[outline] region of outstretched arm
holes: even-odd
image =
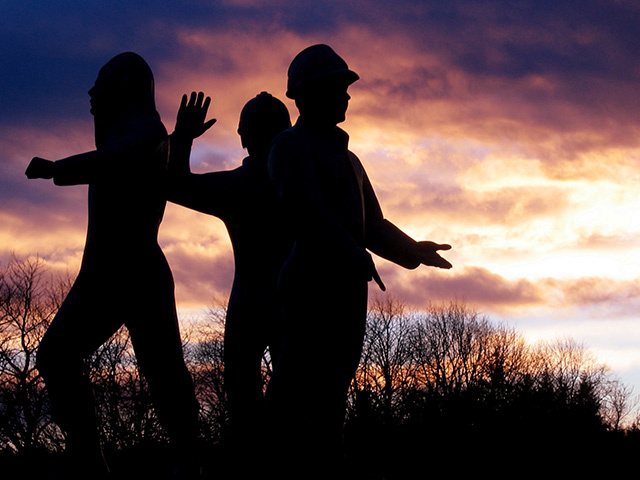
[[[416,269],[420,264],[447,269],[452,268],[451,264],[436,252],[443,250],[448,250],[452,247],[447,244],[439,244],[429,241],[416,241],[407,235],[392,223],[385,219],[380,219],[375,224],[368,238],[369,242],[368,248],[376,254],[408,269]]]
[[[416,269],[420,264],[447,269],[452,268],[451,264],[437,253],[440,250],[449,250],[452,246],[445,244],[439,244],[429,241],[416,241],[406,234],[391,222],[384,218],[379,204],[369,180],[365,173],[363,190],[366,212],[365,216],[367,224],[367,247],[374,253],[397,264],[409,269]]]
[[[148,175],[157,165],[150,163],[155,161],[148,152],[159,151],[166,147],[166,131],[160,120],[150,117],[138,117],[131,120],[122,131],[121,135],[115,138],[99,149],[74,155],[55,161],[47,160],[40,157],[33,157],[24,174],[31,179],[37,178],[52,179],[56,185],[73,185],[93,183],[100,180],[117,178],[123,176],[141,176]]]

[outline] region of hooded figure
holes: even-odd
[[[140,370],[147,380],[158,417],[176,447],[181,470],[197,473],[199,469],[194,458],[198,409],[192,380],[184,361],[175,305],[173,275],[156,239],[166,203],[167,133],[155,108],[153,75],[147,63],[137,54],[127,52],[114,57],[100,71],[94,85],[89,91],[95,124],[95,150],[55,161],[35,157],[27,168],[26,177],[52,179],[56,185],[88,184],[88,230],[80,271],[71,289],[44,336],[38,349],[37,366],[44,379],[50,398],[55,420],[65,432],[72,471],[84,478],[98,478],[108,471],[101,452],[92,388],[83,362],[124,324],[128,329]]]

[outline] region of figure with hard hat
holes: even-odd
[[[367,307],[368,281],[375,280],[384,291],[384,286],[376,271],[370,251],[408,269],[415,269],[421,264],[449,269],[452,265],[438,254],[438,250],[447,250],[451,246],[413,240],[384,217],[371,184],[360,161],[348,148],[348,134],[336,126],[345,120],[349,100],[348,87],[359,78],[329,46],[321,44],[306,48],[293,59],[288,71],[287,96],[295,101],[299,114],[296,124],[279,135],[273,143],[269,157],[269,171],[286,216],[286,223],[295,243],[280,275],[279,292],[283,306],[282,315],[283,345],[267,390],[267,406],[278,444],[274,450],[275,476],[282,478],[342,478],[342,431],[348,388],[359,362],[365,330]]]
[[[204,121],[211,98],[193,92],[187,102],[186,94],[182,99],[175,130],[171,137],[169,201],[220,218],[225,224],[232,244],[235,266],[235,273],[226,316],[224,340],[224,378],[230,421],[231,439],[234,455],[231,463],[238,463],[233,470],[244,473],[243,478],[254,478],[251,472],[260,466],[257,455],[262,439],[259,432],[262,426],[263,390],[261,363],[266,347],[274,357],[277,351],[279,309],[276,292],[277,277],[292,245],[278,207],[279,203],[268,175],[267,166],[269,148],[274,137],[283,130],[291,126],[288,110],[280,100],[264,92],[247,102],[241,112],[238,130],[243,147],[247,149],[248,155],[237,169],[199,174],[190,172],[189,158],[192,141],[210,127],[215,120]]]

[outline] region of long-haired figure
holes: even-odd
[[[72,468],[84,478],[96,478],[108,471],[100,448],[99,431],[91,384],[85,372],[84,361],[124,324],[128,329],[141,372],[147,380],[159,420],[178,449],[178,457],[188,469],[199,470],[187,457],[195,453],[198,407],[192,380],[184,361],[174,297],[174,284],[171,271],[157,240],[166,200],[167,133],[155,108],[153,74],[147,63],[137,54],[125,52],[111,59],[100,71],[94,85],[89,91],[95,124],[95,150],[55,161],[34,157],[26,171],[26,177],[52,179],[56,185],[88,184],[88,232],[80,271],[69,293],[43,338],[38,350],[37,366],[46,383],[55,420],[65,432]]]

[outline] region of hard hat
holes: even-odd
[[[255,97],[246,103],[241,112],[239,121],[238,132],[241,135],[254,135],[264,131],[283,130],[291,126],[290,118],[288,110],[282,101],[263,91]]]
[[[343,77],[348,86],[358,80],[359,76],[354,72],[349,69],[345,61],[330,47],[324,44],[317,44],[306,48],[299,53],[292,61],[288,70],[288,80],[286,96],[290,98],[295,99],[299,91],[319,81],[330,78]]]

